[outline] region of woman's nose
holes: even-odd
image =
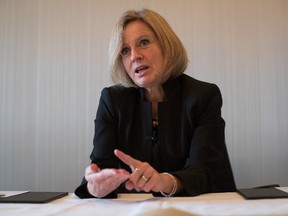
[[[133,62],[138,61],[143,59],[143,57],[140,50],[136,48],[132,48],[134,49],[131,49],[131,61]]]

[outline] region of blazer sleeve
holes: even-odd
[[[190,151],[183,170],[172,173],[181,180],[184,190],[184,195],[193,196],[209,192],[228,191],[235,191],[235,184],[226,148],[224,132],[225,127],[225,123],[221,116],[222,98],[219,88],[212,83],[211,87],[201,93],[197,103],[196,126],[190,146]]]
[[[91,163],[96,163],[100,169],[106,168],[117,167],[118,159],[114,156],[113,151],[116,147],[117,139],[116,141],[117,126],[115,121],[116,117],[113,102],[110,92],[108,88],[104,88],[101,93],[101,95],[98,107],[95,122],[94,120],[95,126],[95,130],[93,142],[93,149],[90,156]],[[75,193],[78,197],[83,198],[93,198],[93,196],[88,192],[87,187],[87,181],[83,177],[81,184],[76,188]],[[115,198],[117,195],[116,191],[114,191],[102,198]]]

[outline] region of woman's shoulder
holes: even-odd
[[[197,79],[185,74],[184,74],[179,77],[179,80],[183,89],[183,91],[188,93],[195,94],[205,94],[215,92],[220,92],[219,88],[218,87],[215,83],[212,83],[200,80]]]
[[[200,80],[195,78],[191,76],[186,74],[182,74],[179,78],[183,84],[196,86],[197,87],[208,87],[212,85],[214,85],[216,84],[205,81]]]
[[[192,101],[197,102],[202,107],[206,107],[208,103],[209,104],[212,103],[219,104],[221,107],[222,101],[222,96],[221,92],[219,88],[216,84],[198,80],[187,75],[185,75],[180,78],[182,97],[185,98],[185,101]]]
[[[112,85],[114,86],[104,87],[101,93],[101,97],[105,100],[109,99],[115,101],[123,101],[130,100],[133,98],[137,98],[139,95],[139,89],[132,87],[129,88],[121,86],[122,85]]]

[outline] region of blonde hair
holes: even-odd
[[[164,57],[164,70],[168,75],[168,77],[176,77],[184,73],[188,63],[187,53],[183,45],[175,33],[167,22],[162,16],[155,12],[151,10],[147,9],[142,9],[138,11],[132,10],[126,11],[120,18],[114,27],[110,43],[109,54],[109,68],[111,75],[112,80],[115,84],[119,84],[125,87],[137,87],[126,72],[122,62],[122,59],[120,54],[122,47],[122,38],[124,30],[127,24],[136,21],[141,21],[147,25],[154,33],[160,44]]]

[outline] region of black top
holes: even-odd
[[[225,123],[221,116],[222,97],[219,89],[216,85],[200,81],[183,74],[177,78],[168,80],[163,86],[166,98],[165,102],[158,103],[158,114],[157,143],[152,140],[152,104],[144,99],[144,89],[138,88],[127,88],[116,86],[103,89],[100,100],[95,122],[94,147],[90,157],[92,163],[96,163],[101,168],[124,168],[131,171],[129,167],[114,156],[114,149],[119,149],[139,160],[147,162],[159,172],[168,172],[176,176],[181,180],[184,190],[183,194],[177,194],[183,196],[193,196],[210,192],[218,192],[235,191],[235,184],[226,148],[224,132]],[[83,179],[82,184],[76,189],[75,194],[82,198],[92,197],[87,191],[86,186],[87,182]],[[122,184],[116,191],[108,195],[113,197],[119,192],[127,192]]]

